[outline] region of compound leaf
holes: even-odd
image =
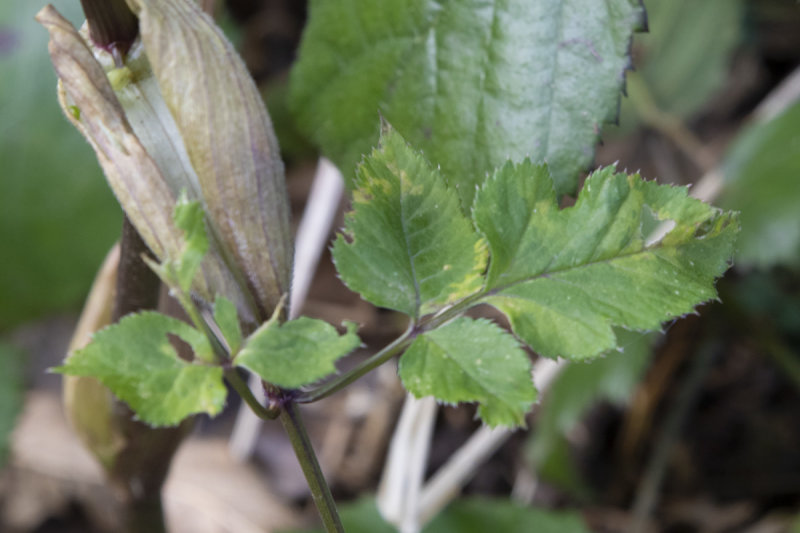
[[[715,296],[714,280],[728,268],[738,227],[737,215],[721,212],[687,196],[685,189],[641,181],[640,176],[616,173],[612,167],[596,171],[587,180],[574,207],[559,210],[553,194],[545,185],[533,186],[525,182],[546,182],[546,175],[541,168],[525,163],[515,166],[506,166],[491,177],[477,195],[474,210],[475,225],[486,236],[495,265],[490,266],[486,301],[507,315],[516,334],[541,355],[580,359],[596,355],[616,345],[612,324],[638,330],[657,329],[661,322],[692,311],[696,305]],[[647,217],[673,221],[676,227],[656,243],[648,245],[641,229]],[[510,214],[490,216],[498,199],[509,199],[516,193],[520,197],[504,203]]]
[[[491,426],[524,426],[524,417],[536,399],[536,392],[531,377],[531,364],[527,354],[513,337],[495,324],[487,320],[477,320],[461,317],[443,326],[425,333],[417,338],[402,357],[399,364],[399,374],[407,390],[418,397],[430,395],[445,403],[470,402],[479,402],[478,414],[484,422]]]
[[[184,322],[155,312],[144,312],[126,316],[117,323],[95,333],[92,342],[84,348],[73,352],[62,365],[52,370],[64,374],[95,377],[132,408],[140,419],[154,426],[174,426],[191,414],[204,413],[214,416],[222,410],[226,396],[221,367],[192,363],[180,358],[168,336],[173,335],[188,343],[198,356],[197,360],[210,358],[210,347],[204,335]]]
[[[415,318],[435,311],[480,289],[487,258],[485,243],[475,232],[470,222],[461,212],[457,196],[421,156],[410,149],[398,133],[388,128],[382,137],[380,146],[359,166],[353,201],[354,210],[347,216],[345,234],[338,237],[332,249],[339,275],[350,288],[375,305],[397,310]]]
[[[360,156],[376,143],[379,112],[430,159],[457,190],[464,206],[468,207],[485,174],[509,160],[546,160],[554,170],[557,193],[574,191],[578,173],[591,163],[601,124],[616,117],[623,74],[630,61],[628,52],[632,31],[643,27],[644,11],[639,0],[550,0],[536,3],[526,0],[486,1],[480,0],[317,0],[310,3],[310,18],[291,79],[290,103],[300,126],[349,177]]]
[[[336,371],[335,361],[360,346],[360,340],[356,333],[356,324],[349,322],[345,323],[346,333],[340,336],[334,327],[323,321],[306,317],[302,317],[282,324],[276,319],[268,321],[249,337],[244,346],[235,359],[235,364],[256,373],[265,381],[286,388],[296,388],[316,381]]]

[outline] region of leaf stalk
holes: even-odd
[[[284,405],[280,415],[280,420],[289,438],[304,474],[326,531],[330,533],[344,533],[344,529],[338,514],[336,506],[303,423],[298,406],[295,402],[289,401]]]
[[[312,403],[332,395],[405,350],[413,341],[418,332],[413,321],[404,333],[394,341],[354,368],[319,386],[299,394],[294,401],[299,404]]]
[[[279,417],[281,409],[280,406],[275,406],[271,405],[268,407],[263,406],[253,394],[248,386],[238,373],[235,368],[227,368],[224,372],[225,378],[242,399],[259,418],[266,420],[273,420]]]

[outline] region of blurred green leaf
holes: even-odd
[[[487,256],[486,247],[459,208],[457,194],[449,189],[421,155],[410,148],[396,131],[387,128],[381,138],[380,146],[369,155],[359,167],[353,201],[353,211],[347,215],[345,232],[337,238],[333,248],[333,254],[337,269],[343,281],[366,300],[376,305],[397,310],[415,318],[434,312],[480,289]]]
[[[70,354],[62,366],[54,368],[53,371],[69,375],[94,377],[106,386],[119,398],[128,404],[141,420],[154,426],[173,426],[194,413],[218,414],[224,407],[227,391],[222,381],[223,374],[221,366],[211,366],[201,363],[213,358],[208,340],[202,333],[180,320],[154,312],[144,312],[128,315],[115,324],[96,332],[87,346]],[[196,363],[180,359],[169,337],[176,336],[191,346],[196,356]]]
[[[291,79],[291,104],[300,126],[350,178],[357,161],[377,141],[380,112],[413,146],[420,148],[456,190],[466,208],[485,175],[509,159],[520,160],[529,155],[534,161],[547,161],[553,169],[557,193],[574,192],[578,174],[591,162],[602,123],[616,119],[623,74],[630,62],[628,51],[632,32],[644,24],[640,0],[561,0],[553,2],[514,0],[505,2],[409,0],[318,0],[310,2],[310,18]]]
[[[456,501],[449,506],[429,524],[423,528],[422,533],[485,533],[494,531],[500,533],[590,533],[579,514],[567,511],[552,511],[527,507],[503,499],[465,498]],[[340,513],[345,530],[349,533],[397,533],[397,529],[383,520],[372,497],[364,497],[358,501],[340,506]],[[311,530],[304,533],[316,533],[321,530]]]
[[[5,465],[9,450],[9,440],[18,415],[22,408],[24,396],[24,368],[26,359],[23,352],[10,345],[0,342],[0,469]]]
[[[566,488],[576,489],[580,484],[565,452],[568,448],[565,437],[583,417],[591,406],[601,401],[607,401],[617,404],[624,403],[633,391],[649,362],[654,334],[644,334],[617,328],[615,332],[621,351],[611,351],[604,356],[587,362],[571,362],[556,378],[539,407],[536,429],[531,435],[527,444],[526,457],[540,474],[546,473],[548,480],[557,482]]]
[[[273,80],[261,88],[261,93],[265,101],[278,141],[282,158],[289,165],[294,161],[301,161],[317,158],[317,151],[306,136],[299,130],[296,121],[289,108],[289,85],[286,79]]]
[[[285,388],[295,388],[314,382],[336,371],[335,361],[358,347],[361,341],[355,332],[358,326],[350,321],[345,324],[347,332],[340,336],[335,328],[325,321],[304,317],[281,324],[275,317],[263,325],[246,340],[234,363],[257,374],[265,381]]]
[[[740,134],[725,157],[723,165],[725,181],[720,203],[727,208],[740,210],[742,229],[738,243],[737,263],[766,267],[779,264],[789,266],[800,266],[800,100],[783,113],[768,122],[750,127]]]
[[[523,350],[516,339],[491,321],[462,317],[417,337],[400,359],[398,372],[406,389],[417,397],[432,395],[443,403],[479,402],[478,414],[488,426],[525,426],[524,418],[536,399],[536,392],[531,377],[531,365],[528,354]]]
[[[623,99],[620,120],[623,130],[631,129],[640,118],[641,106],[653,106],[663,112],[685,119],[698,111],[721,88],[728,74],[732,55],[742,38],[743,0],[645,0],[648,20],[648,32],[635,35],[634,40],[636,70],[628,74],[630,80],[628,98]]]
[[[466,498],[455,502],[423,529],[423,533],[471,533],[506,532],[557,533],[590,533],[580,514],[567,511],[554,511],[527,507],[506,500],[474,498]]]
[[[47,33],[32,19],[42,4],[25,0],[6,0],[0,3],[0,82],[0,156],[3,178],[0,182],[0,240],[4,248],[0,269],[0,330],[50,311],[63,310],[77,306],[83,299],[98,265],[120,231],[121,220],[117,203],[106,184],[91,149],[62,115],[56,100],[56,78],[47,53]],[[78,1],[56,0],[55,4],[74,20],[82,20]]]

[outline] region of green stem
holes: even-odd
[[[280,407],[275,406],[265,407],[257,400],[248,386],[238,373],[235,368],[230,368],[225,370],[224,374],[227,381],[234,389],[250,408],[259,418],[267,420],[272,420],[278,417],[280,413]]]
[[[349,371],[342,374],[318,387],[299,394],[294,401],[301,404],[315,402],[337,392],[387,361],[407,348],[413,342],[415,329],[413,322],[403,335],[369,358]]]
[[[176,297],[181,306],[187,314],[195,327],[205,335],[211,345],[214,358],[206,363],[217,364],[230,360],[230,355],[227,350],[222,344],[203,318],[198,308],[190,296],[179,289],[174,288]],[[195,354],[199,357],[201,355]]]
[[[426,331],[432,330],[453,319],[461,315],[469,309],[480,302],[480,300],[492,292],[499,290],[494,288],[491,292],[484,289],[459,301],[438,313],[427,318],[420,322],[419,327]]]
[[[292,401],[288,401],[284,406],[280,415],[280,419],[289,438],[309,486],[310,490],[326,531],[329,532],[344,533],[344,529],[338,514],[335,503],[321,469],[302,420],[298,406]]]
[[[425,318],[417,325],[413,321],[403,335],[363,362],[352,369],[317,387],[301,393],[295,398],[295,402],[302,404],[315,402],[337,392],[405,350],[413,341],[420,332],[429,331],[459,316],[487,295],[487,291],[481,291],[461,300],[438,314]]]

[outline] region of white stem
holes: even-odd
[[[297,230],[293,272],[293,282],[289,310],[289,318],[297,318],[304,304],[322,253],[328,241],[332,226],[344,189],[343,178],[338,169],[327,159],[321,158],[319,162],[303,215]],[[237,461],[245,461],[252,455],[260,432],[262,421],[245,405],[241,405],[229,442],[230,453]],[[260,379],[252,374],[249,380],[249,387],[260,403],[264,404],[265,398]]]
[[[304,212],[297,231],[294,261],[292,289],[290,300],[290,318],[297,318],[305,302],[322,253],[328,243],[331,230],[344,191],[344,180],[337,167],[326,158],[320,158],[314,180]]]
[[[401,533],[418,533],[422,525],[419,520],[420,494],[430,446],[433,427],[438,407],[433,397],[418,399],[408,394],[392,439],[377,496],[377,506],[386,521],[396,526]]]
[[[765,122],[779,115],[800,98],[800,66],[789,75],[763,99],[754,111],[752,115],[753,120],[757,122]]]

